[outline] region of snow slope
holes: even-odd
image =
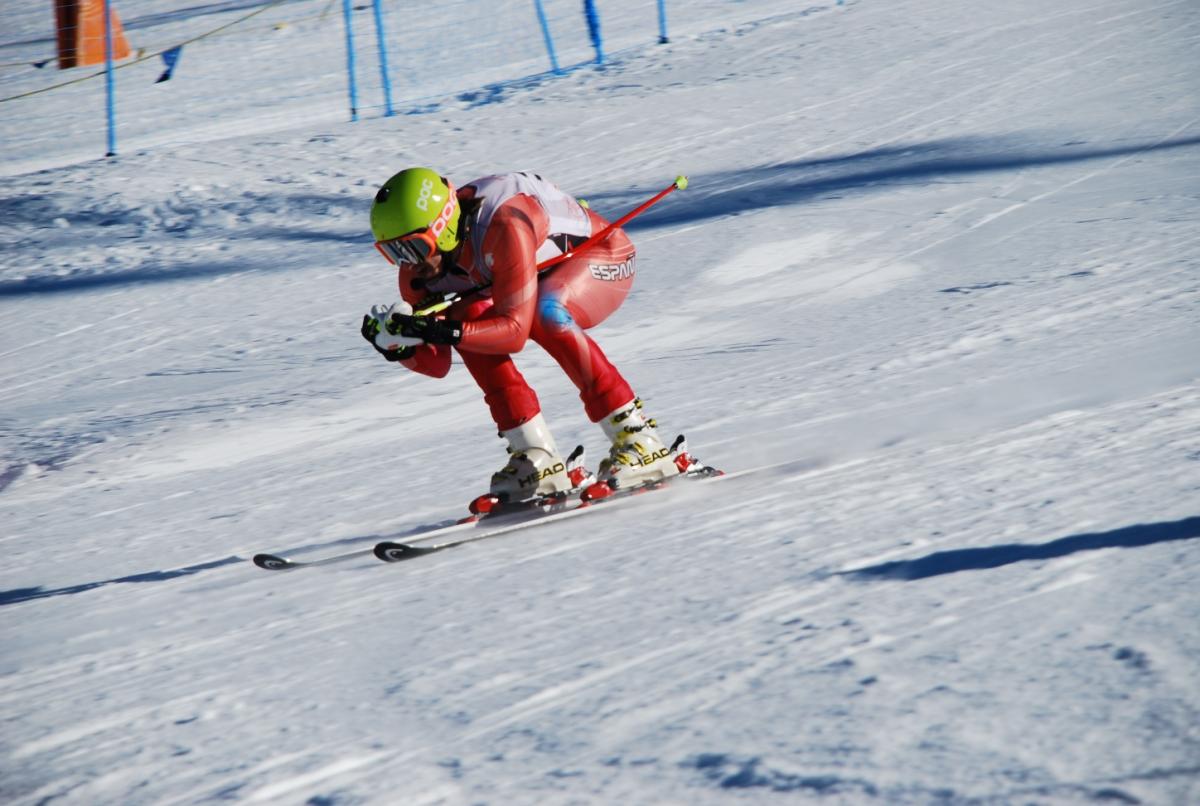
[[[1059,3],[825,2],[789,12],[742,2],[695,34],[624,53],[612,64],[472,98],[448,97],[414,115],[236,134],[5,177],[0,225],[0,523],[0,705],[0,797],[7,803],[654,803],[1200,803],[1200,343],[1200,181],[1200,7],[1191,1],[1065,0]],[[629,228],[640,250],[638,283],[625,306],[595,334],[668,432],[685,431],[697,455],[728,470],[773,466],[743,479],[649,496],[628,506],[392,567],[368,559],[286,574],[263,573],[247,561],[258,550],[320,557],[452,519],[504,458],[475,387],[460,366],[441,382],[394,370],[360,342],[360,313],[394,294],[393,276],[371,247],[365,217],[375,185],[408,163],[432,163],[459,180],[504,169],[535,169],[615,216],[685,172],[693,182]],[[561,444],[605,447],[558,369],[534,348],[519,356]]]

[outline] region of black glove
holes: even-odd
[[[380,347],[376,342],[376,337],[380,331],[380,322],[372,316],[364,315],[362,325],[361,334],[385,359],[391,362],[397,362],[413,357],[416,348],[411,346],[390,350]]]
[[[441,319],[425,316],[416,316],[400,314],[392,314],[387,324],[388,332],[394,335],[399,335],[411,338],[419,338],[429,344],[456,345],[461,341],[463,329],[460,321]]]

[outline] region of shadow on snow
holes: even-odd
[[[336,194],[301,193],[244,195],[229,202],[223,211],[228,218],[267,213],[303,223],[290,227],[211,223],[205,213],[222,213],[219,205],[208,211],[195,206],[165,205],[129,209],[71,208],[70,199],[63,193],[17,195],[0,198],[0,220],[13,228],[30,230],[33,241],[51,242],[61,252],[71,253],[76,244],[93,251],[109,243],[138,241],[157,244],[159,252],[169,255],[174,244],[199,239],[208,242],[248,240],[256,242],[356,244],[366,254],[373,252],[370,231],[365,227],[351,231],[315,223],[334,215],[337,222],[343,213],[367,209],[370,201]],[[295,248],[289,248],[286,259],[226,260],[218,262],[170,263],[154,257],[134,268],[98,271],[81,261],[71,274],[40,274],[14,279],[0,279],[0,299],[148,284],[222,277],[250,272],[256,273],[296,271]],[[69,219],[69,227],[57,229],[50,224],[59,218]],[[38,230],[53,229],[50,235]]]
[[[1054,559],[1079,552],[1111,548],[1131,548],[1200,537],[1200,515],[1173,522],[1134,525],[1106,532],[1075,535],[1040,544],[1012,544],[937,552],[914,560],[893,561],[843,572],[844,575],[862,578],[878,578],[916,580],[966,571],[990,569],[1025,561]]]
[[[817,198],[882,191],[899,185],[935,183],[968,176],[1114,158],[1200,146],[1200,136],[1108,146],[1073,141],[1054,146],[1036,146],[999,139],[957,138],[872,149],[834,157],[800,160],[691,177],[691,189],[640,216],[625,227],[632,231],[685,224],[767,208],[797,205]],[[0,298],[220,276],[237,273],[295,269],[290,263],[274,266],[230,262],[187,266],[155,267],[64,277],[34,277],[0,282]],[[370,244],[364,220],[362,234],[340,233],[309,226],[238,231],[237,236],[288,241],[329,241]],[[581,194],[602,214],[613,219],[644,199],[645,189]],[[293,207],[303,214],[317,214],[332,205],[346,205],[346,197],[297,196]],[[113,214],[83,211],[72,216],[86,224],[111,226]],[[11,200],[0,203],[0,211],[25,221],[32,213]],[[200,225],[185,225],[184,236],[201,229]],[[42,224],[47,213],[39,207],[34,213]],[[38,199],[24,201],[25,206],[40,204]],[[220,230],[204,235],[221,236]]]
[[[295,270],[295,265],[285,261],[268,265],[229,261],[230,262],[140,268],[70,276],[29,277],[18,280],[0,281],[0,299],[6,298],[81,291],[117,287],[222,277],[246,273],[283,272]],[[266,231],[255,237],[302,242],[317,241],[327,242],[333,241],[371,245],[371,240],[344,234],[322,234],[303,231],[287,232]]]
[[[908,184],[929,184],[983,174],[1022,170],[1200,146],[1200,136],[1111,146],[1091,145],[1072,140],[1056,146],[1039,146],[981,138],[957,138],[872,149],[842,156],[794,161],[690,177],[690,189],[634,220],[625,228],[633,230],[679,225],[766,208],[799,204],[816,198],[882,191],[889,187]],[[602,214],[614,217],[641,198],[624,192],[585,195]]]
[[[91,290],[117,286],[148,284],[225,276],[257,270],[238,263],[215,263],[182,267],[133,269],[91,275],[34,277],[11,281],[0,281],[0,298]]]
[[[225,566],[245,562],[244,558],[233,556],[222,559],[176,569],[143,573],[117,578],[51,589],[39,587],[0,591],[0,606],[9,605],[38,599],[78,594],[111,584],[159,582],[190,575]]]

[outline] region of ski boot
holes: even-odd
[[[562,460],[541,412],[527,422],[499,434],[508,441],[509,459],[505,466],[492,476],[489,493],[478,497],[471,503],[470,510],[476,516],[501,514],[508,511],[518,511],[534,508],[544,509],[561,508],[572,493],[595,481],[595,477],[585,469],[583,446],[578,446],[566,460]]]
[[[636,399],[607,415],[599,424],[612,443],[609,454],[600,464],[597,483],[588,487],[582,496],[586,502],[609,496],[613,491],[653,486],[657,483],[677,475],[684,470],[683,464],[692,462],[686,455],[686,446],[680,438],[670,449],[657,434],[655,420],[644,418],[640,399]],[[680,446],[683,450],[684,460],[677,463],[676,459]]]

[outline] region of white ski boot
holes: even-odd
[[[641,400],[637,398],[607,415],[600,424],[612,444],[608,457],[601,461],[598,473],[599,481],[615,489],[634,487],[668,478],[681,472],[673,451],[658,437],[655,420],[643,417]]]
[[[528,421],[512,429],[502,431],[500,435],[508,441],[509,460],[506,465],[491,477],[490,493],[504,501],[514,502],[566,492],[573,486],[567,472],[567,463],[561,458],[541,412]]]
[[[506,466],[492,476],[489,493],[477,497],[469,507],[474,515],[496,514],[508,508],[524,509],[529,507],[552,508],[563,505],[572,492],[595,482],[595,476],[586,469],[583,446],[577,447],[566,461],[562,459],[541,413],[529,421],[510,430],[502,431],[500,435],[508,441],[509,460]]]

